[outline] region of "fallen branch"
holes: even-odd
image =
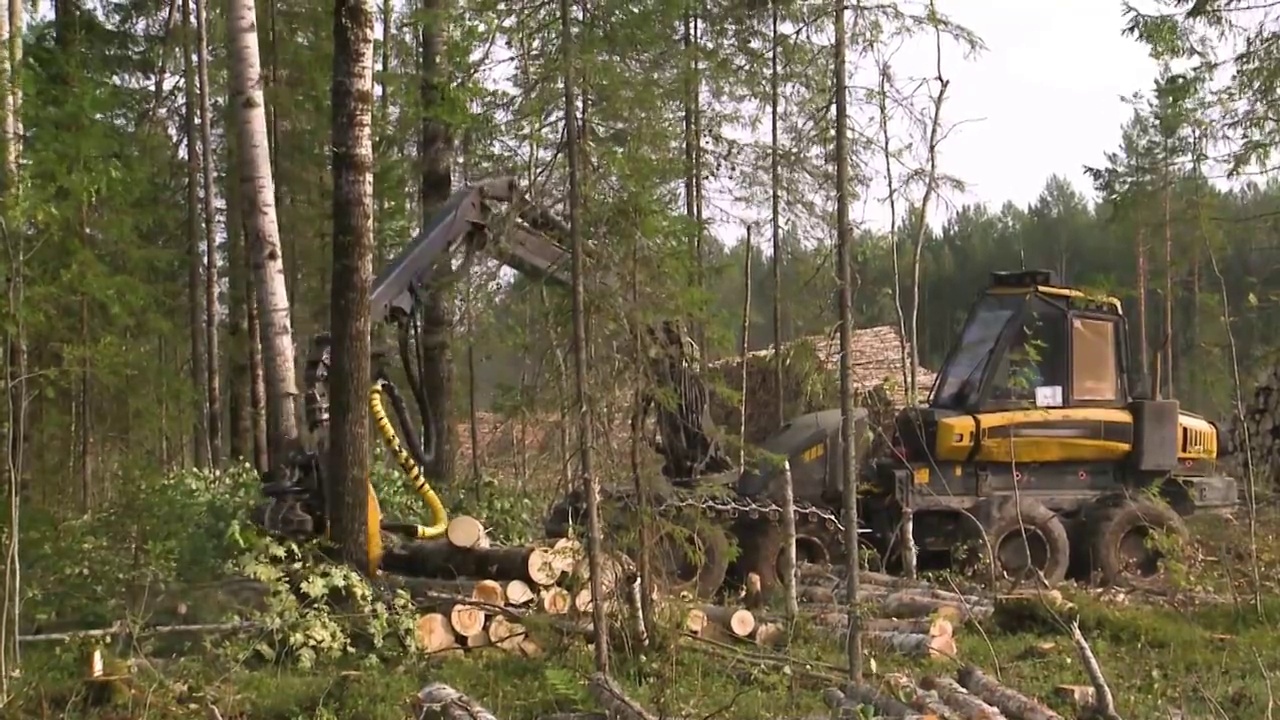
[[[1095,701],[1092,710],[1102,720],[1122,720],[1115,709],[1114,698],[1096,657],[1079,627],[1078,620],[1074,618],[1068,623],[1071,636],[1086,672],[1095,691]]]
[[[110,627],[53,633],[42,633],[17,636],[17,642],[22,643],[51,642],[73,642],[78,640],[107,638],[127,634],[137,637],[187,633],[202,634],[245,632],[264,628],[261,623],[247,621],[207,624],[194,624],[166,625],[136,628],[130,628],[124,621],[118,621]]]

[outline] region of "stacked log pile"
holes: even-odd
[[[589,564],[581,543],[563,538],[519,547],[491,547],[481,523],[467,515],[452,519],[445,538],[411,544],[388,554],[384,562],[399,587],[406,589],[422,612],[415,624],[418,645],[429,654],[459,652],[468,649],[493,647],[535,656],[542,651],[526,630],[530,617],[548,617],[552,626],[569,633],[590,637],[592,602]],[[858,598],[871,609],[863,637],[869,646],[885,653],[925,658],[956,658],[955,627],[972,619],[991,617],[995,609],[990,599],[878,573],[864,573]],[[660,612],[677,617],[683,633],[691,637],[772,647],[787,645],[791,634],[784,619],[759,609],[758,603],[714,604],[654,596]],[[838,568],[801,564],[798,592],[807,622],[834,629],[845,628],[844,591]],[[633,562],[624,557],[604,558],[601,585],[610,618],[639,615],[639,587]]]
[[[711,364],[715,384],[731,392],[713,393],[712,418],[722,428],[736,433],[742,425],[741,394],[746,396],[746,424],[744,438],[750,444],[759,444],[777,429],[777,398],[782,397],[785,404],[784,415],[788,417],[838,406],[838,343],[833,337],[811,336],[785,343],[782,348],[783,362],[782,387],[778,388],[773,349],[748,352],[746,360],[746,388],[743,387],[743,367],[741,358],[731,358]],[[895,327],[887,325],[854,330],[852,368],[856,392],[865,397],[883,395],[887,403],[896,409],[908,404],[905,388],[900,335]],[[920,400],[926,395],[936,376],[922,366],[915,371]]]

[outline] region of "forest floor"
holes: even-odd
[[[212,644],[149,652],[149,660],[133,664],[127,685],[117,685],[106,702],[91,703],[86,691],[84,649],[46,643],[27,645],[17,695],[0,713],[4,718],[206,718],[270,720],[313,718],[400,720],[411,717],[408,700],[428,682],[444,682],[471,696],[504,720],[536,719],[555,713],[599,709],[586,694],[585,681],[592,667],[591,649],[578,640],[567,640],[534,660],[504,653],[475,653],[445,660],[377,660],[351,655],[303,669],[296,663],[252,661],[252,644],[215,650]],[[1120,715],[1127,720],[1182,718],[1270,719],[1274,711],[1273,676],[1280,672],[1280,645],[1275,638],[1280,616],[1280,510],[1262,509],[1252,533],[1243,519],[1199,518],[1192,524],[1196,544],[1169,563],[1157,591],[1130,592],[1064,589],[1080,610],[1080,625],[1111,685]],[[617,647],[613,675],[658,717],[696,720],[817,717],[830,714],[822,701],[822,688],[836,685],[845,663],[843,650],[827,635],[802,627],[786,653],[730,653],[712,644],[683,642],[643,651]],[[1034,622],[1013,630],[970,624],[956,630],[960,658],[1026,694],[1036,696],[1068,718],[1077,717],[1069,701],[1055,697],[1055,686],[1089,684],[1070,639],[1063,628]],[[867,671],[954,674],[954,660],[908,662],[890,655],[874,655]]]

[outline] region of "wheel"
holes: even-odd
[[[759,577],[761,590],[766,595],[776,588],[780,588],[784,565],[784,531],[780,524],[767,521],[752,521],[735,527],[742,549],[741,558],[738,564],[740,576],[752,571]],[[798,522],[797,527],[796,558],[798,563],[811,563],[815,564],[844,563],[847,555],[841,538],[834,529],[827,529],[822,523]],[[878,552],[868,539],[860,537],[858,542],[861,549],[860,568],[879,572],[882,568]]]
[[[1058,516],[1039,502],[1025,498],[1001,497],[985,500],[975,508],[973,514],[980,524],[985,535],[985,542],[979,542],[979,557],[990,561],[998,574],[1016,581],[1035,580],[1040,574],[1051,587],[1065,580],[1070,560],[1070,540],[1066,528]]]
[[[1149,541],[1154,532],[1170,533],[1181,541],[1186,540],[1189,534],[1183,521],[1171,508],[1146,498],[1124,498],[1118,500],[1100,501],[1087,512],[1084,524],[1081,547],[1088,554],[1090,573],[1096,573],[1101,584],[1110,585],[1125,577],[1149,577],[1160,572],[1159,562],[1165,555]]]
[[[651,557],[656,587],[670,594],[688,593],[699,599],[710,599],[724,583],[729,565],[730,540],[726,530],[702,517],[686,524],[668,518],[658,530],[654,539]]]

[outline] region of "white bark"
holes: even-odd
[[[295,405],[297,394],[292,324],[275,202],[275,189],[270,160],[254,0],[229,0],[230,36],[232,60],[231,98],[237,128],[240,170],[245,215],[250,232],[250,253],[255,270],[268,410],[270,463],[279,462],[278,454],[286,442],[299,437]]]

